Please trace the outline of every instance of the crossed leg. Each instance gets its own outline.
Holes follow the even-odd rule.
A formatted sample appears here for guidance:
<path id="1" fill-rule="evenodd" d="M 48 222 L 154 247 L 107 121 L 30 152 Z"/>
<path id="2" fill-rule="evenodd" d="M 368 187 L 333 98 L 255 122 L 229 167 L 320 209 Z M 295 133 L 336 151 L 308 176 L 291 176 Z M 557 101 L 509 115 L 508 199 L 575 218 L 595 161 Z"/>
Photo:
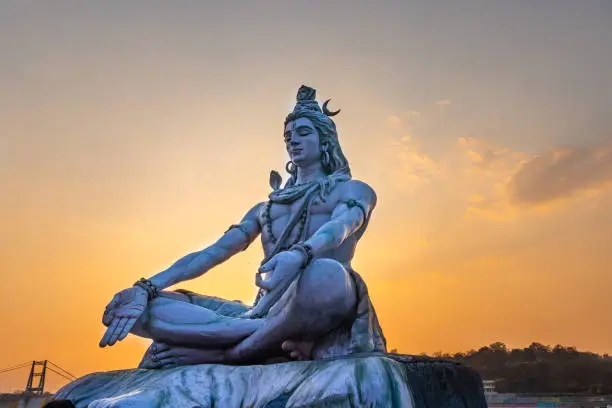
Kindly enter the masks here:
<path id="1" fill-rule="evenodd" d="M 339 262 L 329 259 L 317 259 L 303 272 L 294 291 L 288 290 L 264 319 L 249 319 L 224 316 L 206 308 L 188 303 L 180 294 L 166 294 L 153 300 L 132 330 L 133 334 L 153 339 L 154 343 L 143 359 L 142 367 L 164 366 L 211 363 L 244 364 L 279 355 L 282 347 L 295 358 L 306 359 L 314 340 L 323 335 L 354 315 L 357 299 L 352 277 Z M 156 356 L 157 363 L 149 362 L 152 353 Z"/>
<path id="2" fill-rule="evenodd" d="M 151 301 L 144 313 L 134 326 L 131 332 L 139 336 L 152 339 L 158 342 L 165 342 L 184 346 L 217 347 L 226 347 L 234 345 L 245 338 L 259 328 L 263 323 L 263 319 L 247 319 L 225 316 L 207 308 L 185 302 L 184 295 L 166 292 Z"/>
<path id="3" fill-rule="evenodd" d="M 295 292 L 288 291 L 284 297 L 271 310 L 261 327 L 235 346 L 228 350 L 227 356 L 230 361 L 242 363 L 250 361 L 262 353 L 281 349 L 284 342 L 284 348 L 300 353 L 307 349 L 304 345 L 311 343 L 349 319 L 353 318 L 356 310 L 357 298 L 353 279 L 348 271 L 337 261 L 330 259 L 315 259 L 303 272 L 298 281 Z"/>

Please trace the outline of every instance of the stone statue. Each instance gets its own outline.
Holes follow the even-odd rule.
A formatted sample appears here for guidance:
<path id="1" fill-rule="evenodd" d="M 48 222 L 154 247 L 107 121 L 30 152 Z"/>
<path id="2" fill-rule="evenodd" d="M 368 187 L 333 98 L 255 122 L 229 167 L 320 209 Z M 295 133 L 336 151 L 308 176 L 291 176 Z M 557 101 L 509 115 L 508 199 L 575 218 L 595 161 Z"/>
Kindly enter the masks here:
<path id="1" fill-rule="evenodd" d="M 104 312 L 103 323 L 108 327 L 100 343 L 102 347 L 113 345 L 131 333 L 154 340 L 136 369 L 87 374 L 60 389 L 46 408 L 126 408 L 141 407 L 178 408 L 249 407 L 270 408 L 377 407 L 417 408 L 434 407 L 463 408 L 486 408 L 481 380 L 476 372 L 452 362 L 434 361 L 386 352 L 386 343 L 364 282 L 351 265 L 357 243 L 364 233 L 376 202 L 376 194 L 366 183 L 352 179 L 348 163 L 340 147 L 336 128 L 326 102 L 320 107 L 315 100 L 315 89 L 303 86 L 298 90 L 296 106 L 285 120 L 284 141 L 290 159 L 286 167 L 290 177 L 281 189 L 282 177 L 274 170 L 270 176 L 271 193 L 267 202 L 255 205 L 238 224 L 231 226 L 216 243 L 203 250 L 186 256 L 164 271 L 116 294 Z M 194 293 L 186 290 L 161 291 L 177 283 L 198 277 L 248 247 L 260 233 L 265 255 L 255 279 L 259 291 L 253 306 Z"/>
<path id="2" fill-rule="evenodd" d="M 376 202 L 376 193 L 366 183 L 352 179 L 349 164 L 340 146 L 336 126 L 331 117 L 339 113 L 327 110 L 328 99 L 321 108 L 315 99 L 316 90 L 303 85 L 298 91 L 296 106 L 284 121 L 284 143 L 290 159 L 285 169 L 291 176 L 281 189 L 282 178 L 276 171 L 271 171 L 269 201 L 257 204 L 247 213 L 239 224 L 232 225 L 213 245 L 180 259 L 169 268 L 148 279 L 142 279 L 133 286 L 116 294 L 106 308 L 102 320 L 107 329 L 100 343 L 101 347 L 112 346 L 130 333 L 154 340 L 140 363 L 139 368 L 162 368 L 199 364 L 220 364 L 241 365 L 280 361 L 284 359 L 309 360 L 368 352 L 386 352 L 386 344 L 364 281 L 350 266 L 357 243 L 365 231 Z M 170 286 L 200 276 L 249 246 L 260 233 L 265 257 L 254 279 L 259 291 L 253 306 L 194 293 L 186 290 L 161 291 Z"/>

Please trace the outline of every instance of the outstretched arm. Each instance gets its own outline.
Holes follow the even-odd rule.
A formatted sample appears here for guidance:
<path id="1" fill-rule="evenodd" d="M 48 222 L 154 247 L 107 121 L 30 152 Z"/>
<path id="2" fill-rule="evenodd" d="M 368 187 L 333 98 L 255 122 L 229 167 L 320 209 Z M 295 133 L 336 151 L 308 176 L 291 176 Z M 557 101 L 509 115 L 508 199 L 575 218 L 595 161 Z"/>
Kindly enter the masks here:
<path id="1" fill-rule="evenodd" d="M 195 278 L 203 274 L 215 266 L 223 262 L 238 252 L 245 249 L 256 237 L 260 231 L 260 226 L 258 220 L 258 214 L 261 204 L 258 204 L 249 211 L 239 224 L 233 226 L 214 244 L 201 251 L 190 254 L 180 259 L 167 269 L 151 278 L 150 281 L 161 290 L 182 281 Z M 115 295 L 105 310 L 102 322 L 108 327 L 100 342 L 100 347 L 111 346 L 126 337 L 144 311 L 148 300 L 148 291 L 138 286 L 133 286 Z"/>
<path id="2" fill-rule="evenodd" d="M 259 234 L 261 230 L 258 218 L 258 214 L 262 204 L 260 203 L 255 206 L 245 215 L 240 223 L 232 226 L 212 245 L 202 250 L 187 255 L 177 261 L 167 269 L 150 278 L 151 282 L 161 290 L 180 282 L 198 277 L 202 275 L 212 268 L 247 248 Z"/>

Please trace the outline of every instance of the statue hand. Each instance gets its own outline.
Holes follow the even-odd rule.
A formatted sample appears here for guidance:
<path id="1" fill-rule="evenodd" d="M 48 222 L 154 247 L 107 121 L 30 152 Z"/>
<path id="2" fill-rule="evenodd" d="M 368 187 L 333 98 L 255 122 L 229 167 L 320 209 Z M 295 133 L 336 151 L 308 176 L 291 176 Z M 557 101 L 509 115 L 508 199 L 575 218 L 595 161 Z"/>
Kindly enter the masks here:
<path id="1" fill-rule="evenodd" d="M 303 262 L 303 256 L 299 251 L 295 251 L 290 251 L 280 252 L 259 268 L 259 272 L 256 276 L 256 285 L 265 290 L 270 291 L 277 287 L 283 282 L 292 281 L 299 271 Z M 269 273 L 271 274 L 270 278 L 265 280 L 262 277 L 261 273 Z"/>
<path id="2" fill-rule="evenodd" d="M 108 326 L 106 331 L 99 344 L 100 347 L 111 346 L 125 338 L 144 311 L 148 302 L 148 297 L 147 293 L 144 289 L 137 287 L 131 287 L 116 294 L 106 308 L 103 318 L 103 323 Z"/>

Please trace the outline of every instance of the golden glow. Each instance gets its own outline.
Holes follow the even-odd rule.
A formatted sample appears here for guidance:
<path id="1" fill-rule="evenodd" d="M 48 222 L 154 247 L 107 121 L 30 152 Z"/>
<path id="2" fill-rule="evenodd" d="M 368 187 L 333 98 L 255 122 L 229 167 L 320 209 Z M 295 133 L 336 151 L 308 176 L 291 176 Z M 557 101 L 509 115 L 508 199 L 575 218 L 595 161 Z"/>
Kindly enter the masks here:
<path id="1" fill-rule="evenodd" d="M 283 170 L 286 160 L 282 138 L 282 122 L 302 82 L 317 88 L 319 101 L 332 97 L 330 109 L 343 109 L 335 121 L 354 176 L 371 184 L 380 198 L 369 228 L 357 251 L 355 266 L 367 282 L 390 346 L 406 353 L 463 351 L 500 340 L 515 348 L 535 341 L 575 346 L 583 350 L 612 353 L 609 238 L 612 233 L 610 147 L 591 137 L 592 150 L 566 146 L 569 131 L 578 145 L 588 135 L 576 130 L 591 123 L 594 134 L 610 135 L 597 112 L 610 105 L 588 92 L 565 95 L 562 90 L 586 80 L 610 80 L 601 54 L 610 55 L 606 40 L 594 55 L 605 74 L 584 76 L 579 69 L 566 71 L 568 78 L 532 72 L 546 63 L 541 53 L 551 48 L 531 39 L 516 46 L 520 53 L 500 62 L 498 41 L 481 51 L 483 34 L 457 45 L 456 27 L 472 27 L 482 20 L 459 23 L 451 18 L 472 18 L 448 11 L 388 10 L 384 19 L 356 5 L 350 16 L 344 10 L 328 7 L 320 29 L 295 30 L 296 18 L 312 12 L 311 6 L 285 13 L 277 7 L 256 7 L 261 18 L 241 18 L 242 9 L 155 9 L 145 16 L 129 7 L 81 6 L 74 10 L 18 8 L 11 10 L 32 23 L 10 26 L 0 4 L 0 38 L 14 38 L 15 49 L 2 57 L 0 108 L 0 317 L 1 328 L 0 369 L 33 359 L 50 359 L 77 376 L 94 371 L 135 367 L 148 342 L 131 336 L 113 348 L 98 349 L 103 309 L 115 292 L 168 266 L 181 256 L 210 244 L 254 204 L 267 199 L 269 170 Z M 254 276 L 262 251 L 255 246 L 203 277 L 178 287 L 248 302 L 255 296 Z M 595 44 L 597 20 L 585 30 L 548 36 L 574 39 L 580 56 L 566 61 L 589 61 L 584 43 Z M 0 393 L 24 387 L 28 370 L 0 375 Z M 501 34 L 508 20 L 511 36 L 528 31 L 523 20 L 504 19 L 495 24 Z M 386 27 L 375 38 L 356 21 L 378 21 Z M 489 61 L 485 73 L 480 65 L 455 66 L 458 49 L 466 63 Z M 49 389 L 54 390 L 65 381 L 50 374 Z M 601 82 L 587 89 L 609 89 Z M 433 33 L 418 27 L 435 27 L 442 31 Z M 539 166 L 526 166 L 542 155 Z M 586 15 L 583 8 L 571 21 Z M 593 35 L 580 41 L 583 31 Z"/>

